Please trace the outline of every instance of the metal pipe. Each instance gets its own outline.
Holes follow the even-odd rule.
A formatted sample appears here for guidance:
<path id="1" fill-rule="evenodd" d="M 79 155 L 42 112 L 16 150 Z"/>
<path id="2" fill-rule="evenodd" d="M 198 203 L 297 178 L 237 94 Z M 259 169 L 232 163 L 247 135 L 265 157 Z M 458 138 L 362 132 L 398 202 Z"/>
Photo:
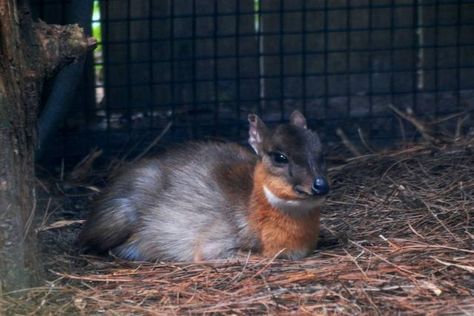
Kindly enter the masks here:
<path id="1" fill-rule="evenodd" d="M 71 106 L 78 85 L 81 80 L 86 56 L 83 56 L 78 60 L 62 69 L 55 78 L 52 89 L 45 106 L 38 120 L 38 145 L 36 151 L 36 159 L 38 160 L 43 156 L 48 145 L 57 131 L 60 123 L 66 116 Z M 67 23 L 76 23 L 83 28 L 86 34 L 91 35 L 91 27 L 93 0 L 72 0 L 69 6 L 66 19 Z"/>

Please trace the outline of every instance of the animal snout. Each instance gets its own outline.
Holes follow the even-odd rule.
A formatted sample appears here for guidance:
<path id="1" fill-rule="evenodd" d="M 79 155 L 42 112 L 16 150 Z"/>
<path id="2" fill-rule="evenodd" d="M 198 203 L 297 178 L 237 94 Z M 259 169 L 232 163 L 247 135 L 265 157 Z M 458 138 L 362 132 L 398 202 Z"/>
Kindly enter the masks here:
<path id="1" fill-rule="evenodd" d="M 329 184 L 327 180 L 323 177 L 320 176 L 315 178 L 311 188 L 314 195 L 322 196 L 327 194 L 329 191 Z"/>

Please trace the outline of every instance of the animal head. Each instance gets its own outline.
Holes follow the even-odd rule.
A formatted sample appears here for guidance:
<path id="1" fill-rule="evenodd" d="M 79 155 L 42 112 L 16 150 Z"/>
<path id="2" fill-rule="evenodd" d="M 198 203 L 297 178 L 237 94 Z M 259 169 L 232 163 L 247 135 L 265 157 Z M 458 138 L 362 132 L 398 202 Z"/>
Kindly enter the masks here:
<path id="1" fill-rule="evenodd" d="M 298 111 L 293 111 L 288 124 L 279 125 L 274 128 L 268 128 L 256 114 L 249 114 L 248 119 L 250 124 L 249 131 L 249 143 L 259 157 L 265 174 L 264 189 L 268 200 L 275 206 L 284 206 L 299 205 L 301 201 L 313 201 L 325 196 L 329 191 L 329 186 L 326 174 L 326 165 L 324 160 L 321 142 L 316 132 L 308 129 L 305 117 Z"/>

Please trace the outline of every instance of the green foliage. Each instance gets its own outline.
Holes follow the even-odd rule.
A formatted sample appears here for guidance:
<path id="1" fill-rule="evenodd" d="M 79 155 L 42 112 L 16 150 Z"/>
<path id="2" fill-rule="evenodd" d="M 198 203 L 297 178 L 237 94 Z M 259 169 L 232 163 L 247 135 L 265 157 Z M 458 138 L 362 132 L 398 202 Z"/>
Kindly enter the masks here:
<path id="1" fill-rule="evenodd" d="M 99 1 L 95 0 L 93 3 L 92 27 L 92 36 L 96 38 L 98 42 L 102 42 L 101 21 L 100 22 L 101 17 L 100 10 L 100 6 Z"/>
<path id="2" fill-rule="evenodd" d="M 102 26 L 100 6 L 100 1 L 96 0 L 93 3 L 92 28 L 92 33 L 93 37 L 97 40 L 98 44 L 94 52 L 94 62 L 95 80 L 97 85 L 102 85 L 104 80 L 103 75 L 104 74 L 102 62 L 103 62 L 103 56 L 102 33 Z"/>

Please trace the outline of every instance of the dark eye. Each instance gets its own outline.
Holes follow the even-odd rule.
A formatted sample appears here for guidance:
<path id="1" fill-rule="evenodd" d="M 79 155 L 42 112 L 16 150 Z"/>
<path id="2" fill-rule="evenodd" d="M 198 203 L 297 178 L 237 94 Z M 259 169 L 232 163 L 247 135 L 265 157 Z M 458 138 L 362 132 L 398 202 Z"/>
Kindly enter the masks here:
<path id="1" fill-rule="evenodd" d="M 288 159 L 284 154 L 277 152 L 270 152 L 269 154 L 273 162 L 277 164 L 286 164 L 288 163 Z"/>

